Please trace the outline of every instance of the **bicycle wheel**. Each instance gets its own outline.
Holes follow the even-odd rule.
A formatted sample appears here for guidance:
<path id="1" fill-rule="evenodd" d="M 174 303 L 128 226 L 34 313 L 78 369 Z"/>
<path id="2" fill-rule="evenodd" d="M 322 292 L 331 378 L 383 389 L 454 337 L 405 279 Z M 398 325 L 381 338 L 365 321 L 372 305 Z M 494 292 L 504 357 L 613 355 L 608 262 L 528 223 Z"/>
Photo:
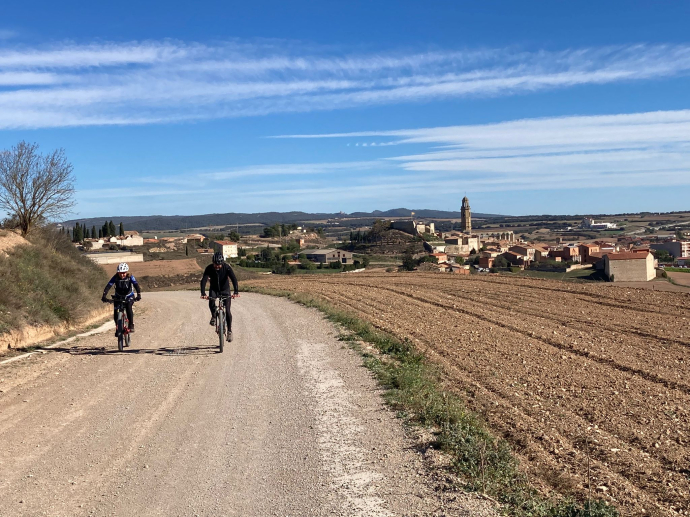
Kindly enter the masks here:
<path id="1" fill-rule="evenodd" d="M 125 337 L 125 346 L 128 347 L 130 346 L 131 340 L 131 334 L 129 333 L 127 333 Z"/>
<path id="2" fill-rule="evenodd" d="M 220 353 L 223 353 L 224 349 L 225 327 L 226 322 L 225 321 L 225 315 L 224 311 L 219 311 L 217 318 L 219 318 L 218 325 L 219 347 Z"/>
<path id="3" fill-rule="evenodd" d="M 122 353 L 124 346 L 124 338 L 125 340 L 124 331 L 124 320 L 122 312 L 118 312 L 117 332 L 118 336 L 118 350 Z"/>

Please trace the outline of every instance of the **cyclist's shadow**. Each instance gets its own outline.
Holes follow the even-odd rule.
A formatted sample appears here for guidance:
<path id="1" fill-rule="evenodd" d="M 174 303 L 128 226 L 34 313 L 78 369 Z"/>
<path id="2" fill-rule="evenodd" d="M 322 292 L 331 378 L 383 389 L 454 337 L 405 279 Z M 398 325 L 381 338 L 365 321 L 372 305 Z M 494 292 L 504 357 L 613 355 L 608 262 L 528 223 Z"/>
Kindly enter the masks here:
<path id="1" fill-rule="evenodd" d="M 194 355 L 199 356 L 216 354 L 220 352 L 217 346 L 191 346 L 187 347 L 164 347 L 156 349 L 139 349 L 134 347 L 126 348 L 121 352 L 115 348 L 103 347 L 60 347 L 52 348 L 51 351 L 63 352 L 72 355 L 120 355 L 124 354 L 149 355 L 155 355 L 171 357 L 178 356 L 189 356 Z"/>

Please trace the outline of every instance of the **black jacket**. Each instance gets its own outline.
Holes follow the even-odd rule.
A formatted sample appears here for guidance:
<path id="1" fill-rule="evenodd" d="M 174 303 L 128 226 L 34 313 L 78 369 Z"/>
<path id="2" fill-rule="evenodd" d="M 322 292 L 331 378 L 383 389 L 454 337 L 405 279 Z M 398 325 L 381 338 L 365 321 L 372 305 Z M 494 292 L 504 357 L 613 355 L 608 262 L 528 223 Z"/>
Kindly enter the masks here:
<path id="1" fill-rule="evenodd" d="M 141 291 L 140 286 L 133 275 L 129 275 L 123 279 L 120 279 L 118 274 L 116 273 L 111 279 L 104 290 L 103 297 L 106 297 L 111 287 L 115 286 L 115 292 L 118 296 L 125 297 L 134 297 L 133 288 L 135 289 L 137 294 L 140 295 Z"/>
<path id="2" fill-rule="evenodd" d="M 224 262 L 220 270 L 216 270 L 213 264 L 208 265 L 204 271 L 200 286 L 202 296 L 206 296 L 206 283 L 210 278 L 210 292 L 218 294 L 230 294 L 230 288 L 229 284 L 231 280 L 234 289 L 234 293 L 238 294 L 238 283 L 233 270 L 227 263 Z"/>

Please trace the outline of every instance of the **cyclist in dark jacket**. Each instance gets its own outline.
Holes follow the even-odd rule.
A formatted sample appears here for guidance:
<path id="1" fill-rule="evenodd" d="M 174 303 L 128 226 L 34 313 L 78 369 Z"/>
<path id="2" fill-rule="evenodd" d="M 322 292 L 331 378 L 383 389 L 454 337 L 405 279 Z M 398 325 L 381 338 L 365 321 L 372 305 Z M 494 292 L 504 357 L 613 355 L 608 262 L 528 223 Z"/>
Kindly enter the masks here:
<path id="1" fill-rule="evenodd" d="M 140 302 L 141 298 L 141 289 L 134 276 L 129 273 L 129 268 L 127 263 L 120 263 L 117 268 L 117 272 L 109 281 L 104 290 L 102 297 L 103 303 L 107 302 L 107 295 L 110 289 L 114 286 L 116 295 L 125 299 L 125 307 L 129 324 L 129 331 L 134 332 L 133 312 L 132 307 L 135 300 Z M 115 307 L 114 314 L 115 321 L 117 325 L 117 310 Z M 136 298 L 135 298 L 133 290 L 136 290 Z"/>
<path id="2" fill-rule="evenodd" d="M 234 271 L 226 262 L 222 253 L 216 252 L 213 257 L 213 263 L 206 267 L 201 282 L 201 298 L 209 300 L 209 307 L 212 317 L 210 323 L 211 326 L 215 326 L 216 322 L 215 317 L 215 300 L 221 295 L 227 296 L 224 302 L 226 311 L 226 320 L 227 324 L 228 340 L 231 341 L 232 337 L 232 316 L 230 311 L 231 303 L 231 298 L 235 298 L 239 296 L 238 289 L 238 283 Z M 210 287 L 209 294 L 207 297 L 205 288 L 208 280 L 210 280 Z M 233 290 L 232 296 L 230 298 L 230 282 L 232 282 Z"/>

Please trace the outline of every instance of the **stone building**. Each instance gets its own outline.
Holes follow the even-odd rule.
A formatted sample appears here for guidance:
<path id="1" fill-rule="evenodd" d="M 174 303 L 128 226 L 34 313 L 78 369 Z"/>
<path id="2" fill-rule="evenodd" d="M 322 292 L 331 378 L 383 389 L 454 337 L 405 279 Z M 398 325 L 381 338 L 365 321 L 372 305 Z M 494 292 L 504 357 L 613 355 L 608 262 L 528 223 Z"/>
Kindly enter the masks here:
<path id="1" fill-rule="evenodd" d="M 353 264 L 353 253 L 337 249 L 311 249 L 302 251 L 299 253 L 305 255 L 307 259 L 317 263 L 328 264 L 332 262 L 340 262 L 344 264 Z"/>
<path id="2" fill-rule="evenodd" d="M 627 281 L 648 281 L 652 280 L 656 277 L 654 256 L 650 253 L 618 253 L 616 254 L 606 254 L 604 257 L 604 265 L 605 273 L 609 280 L 614 282 Z"/>
<path id="3" fill-rule="evenodd" d="M 210 247 L 216 252 L 222 253 L 225 259 L 238 257 L 238 242 L 220 240 L 211 242 Z"/>
<path id="4" fill-rule="evenodd" d="M 461 229 L 463 233 L 471 234 L 472 230 L 471 221 L 471 211 L 468 199 L 467 197 L 462 198 L 461 217 Z"/>

